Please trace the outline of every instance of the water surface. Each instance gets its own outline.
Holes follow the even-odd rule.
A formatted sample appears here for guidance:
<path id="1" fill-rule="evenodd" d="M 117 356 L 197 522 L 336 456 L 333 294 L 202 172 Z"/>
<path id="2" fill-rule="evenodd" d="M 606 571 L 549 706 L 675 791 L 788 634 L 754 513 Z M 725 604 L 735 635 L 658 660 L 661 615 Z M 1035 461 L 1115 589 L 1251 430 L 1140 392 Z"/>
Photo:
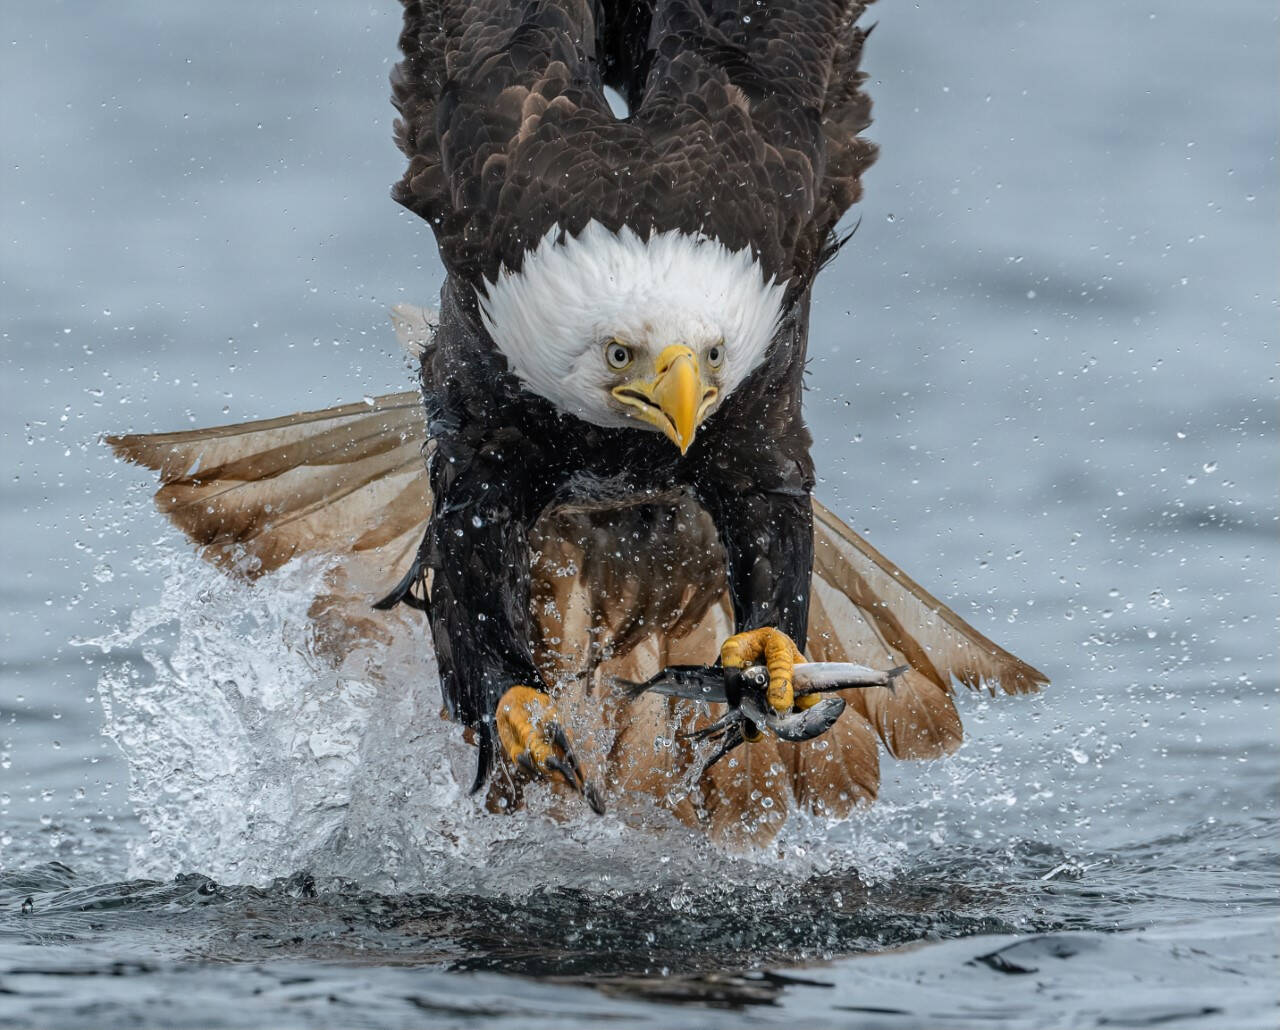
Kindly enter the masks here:
<path id="1" fill-rule="evenodd" d="M 397 29 L 393 9 L 30 6 L 8 12 L 3 79 L 3 452 L 0 727 L 0 1024 L 16 1026 L 765 1026 L 1275 1026 L 1278 988 L 1275 355 L 1277 308 L 1275 12 L 1263 3 L 1237 0 L 1210 8 L 1033 4 L 982 11 L 884 2 L 868 53 L 882 159 L 869 176 L 859 232 L 817 287 L 808 406 L 825 500 L 966 618 L 1053 677 L 1041 698 L 961 698 L 969 743 L 950 761 L 885 764 L 880 804 L 839 826 L 793 824 L 767 853 L 729 857 L 669 826 L 641 832 L 610 819 L 488 818 L 463 798 L 446 729 L 410 747 L 393 733 L 438 705 L 422 654 L 402 653 L 404 693 L 370 698 L 354 676 L 319 691 L 305 645 L 304 567 L 249 592 L 194 562 L 149 505 L 146 475 L 114 464 L 96 435 L 263 417 L 405 387 L 408 378 L 385 322 L 390 303 L 430 302 L 442 275 L 428 230 L 386 199 L 402 165 L 390 142 L 387 78 Z"/>

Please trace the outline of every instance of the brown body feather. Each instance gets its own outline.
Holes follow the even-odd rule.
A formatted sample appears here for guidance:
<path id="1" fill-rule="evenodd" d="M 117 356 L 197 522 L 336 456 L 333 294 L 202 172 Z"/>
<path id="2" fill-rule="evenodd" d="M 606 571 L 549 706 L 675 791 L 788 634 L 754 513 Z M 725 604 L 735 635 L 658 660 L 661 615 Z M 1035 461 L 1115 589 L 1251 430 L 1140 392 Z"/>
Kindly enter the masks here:
<path id="1" fill-rule="evenodd" d="M 524 253 L 552 227 L 576 236 L 589 220 L 642 232 L 697 228 L 735 250 L 750 246 L 767 271 L 801 293 L 815 275 L 830 232 L 861 191 L 861 176 L 875 159 L 876 147 L 859 135 L 869 124 L 871 105 L 859 65 L 867 30 L 855 26 L 867 3 L 851 0 L 760 4 L 755 0 L 666 0 L 637 3 L 579 0 L 404 0 L 403 57 L 392 77 L 397 143 L 410 162 L 392 195 L 431 224 L 450 275 L 492 279 L 501 265 L 519 269 Z M 625 121 L 614 118 L 603 87 L 618 89 L 632 107 Z"/>

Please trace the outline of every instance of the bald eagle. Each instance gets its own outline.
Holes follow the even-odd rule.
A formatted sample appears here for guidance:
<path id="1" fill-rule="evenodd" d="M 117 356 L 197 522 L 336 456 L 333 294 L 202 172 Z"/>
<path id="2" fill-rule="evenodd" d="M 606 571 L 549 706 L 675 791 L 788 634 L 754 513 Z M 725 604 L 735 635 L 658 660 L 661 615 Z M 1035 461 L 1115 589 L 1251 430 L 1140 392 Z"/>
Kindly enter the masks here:
<path id="1" fill-rule="evenodd" d="M 860 135 L 871 119 L 863 87 L 861 1 L 727 0 L 405 0 L 401 61 L 392 76 L 397 141 L 409 164 L 392 195 L 431 225 L 447 273 L 437 309 L 397 308 L 397 332 L 419 359 L 421 391 L 217 430 L 110 438 L 119 455 L 160 471 L 159 507 L 216 560 L 253 576 L 310 550 L 341 556 L 330 594 L 312 609 L 317 619 L 350 632 L 388 633 L 401 602 L 428 615 L 446 715 L 466 726 L 491 807 L 514 807 L 531 779 L 625 810 L 650 797 L 721 838 L 769 839 L 792 808 L 839 816 L 877 794 L 879 737 L 896 757 L 927 758 L 953 751 L 962 738 L 951 682 L 1033 692 L 1046 678 L 980 634 L 885 559 L 813 498 L 814 472 L 801 404 L 814 276 L 841 245 L 836 223 L 857 198 L 876 148 Z M 847 692 L 847 712 L 823 737 L 800 745 L 762 737 L 691 782 L 699 747 L 686 733 L 706 718 L 705 707 L 662 696 L 623 697 L 609 687 L 678 663 L 768 666 L 767 704 L 782 713 L 809 702 L 793 693 L 793 668 L 807 657 L 907 665 L 895 686 Z M 606 88 L 626 100 L 624 117 L 610 109 Z"/>

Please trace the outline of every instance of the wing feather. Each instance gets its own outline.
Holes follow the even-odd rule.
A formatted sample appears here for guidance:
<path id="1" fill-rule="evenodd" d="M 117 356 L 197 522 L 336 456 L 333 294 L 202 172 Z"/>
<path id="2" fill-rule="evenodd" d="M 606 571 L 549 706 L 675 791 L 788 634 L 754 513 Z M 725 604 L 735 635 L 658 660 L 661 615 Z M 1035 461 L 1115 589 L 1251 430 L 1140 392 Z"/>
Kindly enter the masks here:
<path id="1" fill-rule="evenodd" d="M 1049 682 L 1045 675 L 988 639 L 945 604 L 938 600 L 815 499 L 815 576 L 850 602 L 872 635 L 919 673 L 946 691 L 952 678 L 972 689 L 1000 686 L 1008 694 L 1034 693 Z M 855 632 L 846 618 L 831 625 L 838 641 L 843 632 Z"/>
<path id="2" fill-rule="evenodd" d="M 112 436 L 106 439 L 120 457 L 159 472 L 161 484 L 156 496 L 157 507 L 219 564 L 234 565 L 252 576 L 280 567 L 297 553 L 315 551 L 342 554 L 376 548 L 422 523 L 431 512 L 423 468 L 425 421 L 420 395 L 410 392 L 383 396 L 364 402 L 239 425 L 161 434 Z"/>

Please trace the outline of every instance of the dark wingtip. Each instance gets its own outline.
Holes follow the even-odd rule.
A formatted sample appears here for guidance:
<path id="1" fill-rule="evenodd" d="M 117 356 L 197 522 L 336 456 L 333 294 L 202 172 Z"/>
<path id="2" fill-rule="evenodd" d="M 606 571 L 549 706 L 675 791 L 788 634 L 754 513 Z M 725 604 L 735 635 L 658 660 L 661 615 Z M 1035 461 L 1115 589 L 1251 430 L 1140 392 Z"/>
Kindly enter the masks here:
<path id="1" fill-rule="evenodd" d="M 422 577 L 422 568 L 416 560 L 407 573 L 388 594 L 373 603 L 372 607 L 376 610 L 390 610 L 402 602 L 421 611 L 427 611 L 427 606 L 425 600 L 419 598 L 412 593 L 412 588 Z"/>
<path id="2" fill-rule="evenodd" d="M 407 573 L 390 592 L 372 605 L 375 610 L 389 610 L 401 603 L 428 614 L 430 610 L 430 599 L 426 585 L 427 551 L 430 538 L 429 529 L 419 546 L 415 559 Z M 421 584 L 421 596 L 415 595 L 413 591 L 414 586 Z"/>

